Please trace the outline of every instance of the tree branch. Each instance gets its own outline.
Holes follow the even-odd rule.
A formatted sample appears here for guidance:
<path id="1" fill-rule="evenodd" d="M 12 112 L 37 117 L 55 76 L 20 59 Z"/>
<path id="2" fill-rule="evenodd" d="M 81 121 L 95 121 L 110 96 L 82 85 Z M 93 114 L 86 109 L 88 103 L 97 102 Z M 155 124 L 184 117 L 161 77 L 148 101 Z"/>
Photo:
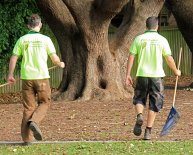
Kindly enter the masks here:
<path id="1" fill-rule="evenodd" d="M 85 20 L 90 21 L 87 19 L 91 17 L 89 17 L 89 12 L 91 7 L 91 3 L 92 4 L 90 0 L 62 0 L 65 4 L 69 10 L 73 17 L 75 21 L 77 26 L 81 26 L 83 25 L 85 26 L 86 22 L 85 24 Z"/>
<path id="2" fill-rule="evenodd" d="M 39 0 L 36 2 L 38 7 L 42 13 L 47 22 L 54 33 L 61 33 L 61 32 L 57 30 L 59 30 L 63 29 L 65 34 L 66 35 L 71 33 L 70 30 L 70 29 L 75 28 L 75 23 L 73 18 L 70 13 L 68 9 L 62 1 L 63 0 L 53 0 L 55 1 L 49 0 Z M 62 11 L 62 15 L 61 13 Z"/>
<path id="3" fill-rule="evenodd" d="M 94 3 L 94 5 L 98 10 L 99 11 L 104 15 L 102 16 L 106 15 L 106 17 L 111 17 L 111 18 L 119 12 L 120 12 L 123 7 L 123 6 L 127 4 L 129 0 L 95 0 Z"/>
<path id="4" fill-rule="evenodd" d="M 104 12 L 113 12 L 117 13 L 121 11 L 119 10 L 121 10 L 123 6 L 127 4 L 129 0 L 95 0 L 95 1 L 94 3 L 98 5 L 98 9 L 99 7 L 101 11 Z"/>

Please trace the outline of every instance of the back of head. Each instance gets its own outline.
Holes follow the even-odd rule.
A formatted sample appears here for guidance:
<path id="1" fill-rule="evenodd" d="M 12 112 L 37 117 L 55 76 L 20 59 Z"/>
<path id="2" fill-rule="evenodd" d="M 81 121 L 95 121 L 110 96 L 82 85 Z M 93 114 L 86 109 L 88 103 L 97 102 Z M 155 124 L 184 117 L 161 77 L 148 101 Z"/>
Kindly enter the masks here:
<path id="1" fill-rule="evenodd" d="M 41 23 L 41 19 L 39 15 L 37 14 L 33 14 L 29 17 L 28 18 L 28 25 L 30 28 L 34 28 L 40 24 Z"/>
<path id="2" fill-rule="evenodd" d="M 152 29 L 156 29 L 158 26 L 158 18 L 154 16 L 150 16 L 152 17 L 148 17 L 146 21 L 146 25 L 147 29 L 150 29 L 148 30 Z"/>

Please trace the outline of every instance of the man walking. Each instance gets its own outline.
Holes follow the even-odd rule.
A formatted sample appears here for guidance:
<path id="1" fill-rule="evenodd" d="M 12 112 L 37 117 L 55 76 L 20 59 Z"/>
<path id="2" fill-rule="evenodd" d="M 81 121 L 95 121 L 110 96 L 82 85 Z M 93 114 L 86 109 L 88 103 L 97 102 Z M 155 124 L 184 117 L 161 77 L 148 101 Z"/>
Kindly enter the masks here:
<path id="1" fill-rule="evenodd" d="M 142 132 L 143 118 L 143 111 L 146 104 L 148 94 L 149 96 L 149 107 L 147 119 L 147 123 L 144 136 L 144 140 L 151 140 L 151 131 L 157 113 L 162 109 L 163 105 L 163 97 L 164 99 L 163 92 L 164 90 L 163 79 L 162 79 L 165 75 L 163 68 L 163 56 L 165 59 L 167 64 L 171 68 L 175 75 L 179 76 L 181 75 L 181 71 L 177 69 L 173 58 L 171 55 L 171 50 L 167 40 L 162 36 L 157 33 L 158 25 L 158 18 L 153 16 L 146 19 L 146 23 L 147 31 L 144 33 L 136 37 L 130 48 L 130 54 L 128 60 L 128 68 L 126 80 L 126 84 L 130 86 L 134 83 L 133 82 L 130 74 L 135 56 L 138 56 L 137 63 L 138 61 L 138 66 L 136 76 L 137 77 L 136 81 L 136 85 L 133 99 L 133 103 L 135 106 L 137 117 L 133 132 L 136 136 L 140 136 Z"/>
<path id="2" fill-rule="evenodd" d="M 64 62 L 61 62 L 59 58 L 56 54 L 55 48 L 50 38 L 46 36 L 39 33 L 42 26 L 41 19 L 38 14 L 34 14 L 29 17 L 28 22 L 28 27 L 30 30 L 27 34 L 19 38 L 13 50 L 13 54 L 10 59 L 8 77 L 7 81 L 10 83 L 14 83 L 15 81 L 13 74 L 15 69 L 16 63 L 19 57 L 23 58 L 22 59 L 21 66 L 21 75 L 22 85 L 23 107 L 24 107 L 23 116 L 21 127 L 21 135 L 23 140 L 26 145 L 31 143 L 35 137 L 36 140 L 42 140 L 42 135 L 41 131 L 38 126 L 38 125 L 45 116 L 49 107 L 51 100 L 51 91 L 49 83 L 49 78 L 50 78 L 47 65 L 47 60 L 49 56 L 54 64 L 64 69 Z"/>

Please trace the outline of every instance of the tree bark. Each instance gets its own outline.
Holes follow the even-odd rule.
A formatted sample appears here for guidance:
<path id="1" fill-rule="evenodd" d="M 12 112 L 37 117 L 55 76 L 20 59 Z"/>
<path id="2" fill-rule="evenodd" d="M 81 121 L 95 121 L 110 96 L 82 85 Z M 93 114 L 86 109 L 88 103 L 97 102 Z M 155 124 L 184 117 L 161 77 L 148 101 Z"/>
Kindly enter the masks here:
<path id="1" fill-rule="evenodd" d="M 87 54 L 87 50 L 81 35 L 78 28 L 77 27 L 73 17 L 68 9 L 64 3 L 60 0 L 55 1 L 49 0 L 38 0 L 37 4 L 48 24 L 52 30 L 56 37 L 59 45 L 62 58 L 66 65 L 66 66 L 63 73 L 63 78 L 57 92 L 53 94 L 53 98 L 56 99 L 60 99 L 73 100 L 77 98 L 82 94 L 82 90 L 84 86 L 85 80 L 85 73 Z"/>
<path id="2" fill-rule="evenodd" d="M 134 1 L 122 0 L 75 0 L 39 0 L 37 3 L 39 8 L 55 35 L 58 41 L 63 59 L 67 65 L 64 71 L 63 79 L 59 87 L 58 91 L 55 95 L 55 99 L 72 100 L 80 98 L 84 100 L 96 99 L 105 100 L 116 100 L 131 97 L 132 88 L 127 88 L 125 85 L 125 76 L 128 48 L 132 40 L 138 32 L 142 32 L 145 28 L 145 21 L 148 16 L 157 15 L 162 7 L 164 1 L 156 0 L 144 0 L 143 2 L 138 0 Z M 126 4 L 128 5 L 131 10 L 126 13 L 123 22 L 115 34 L 114 37 L 109 40 L 108 32 L 110 23 L 114 16 L 119 13 Z M 151 3 L 151 7 L 149 7 L 149 3 Z"/>

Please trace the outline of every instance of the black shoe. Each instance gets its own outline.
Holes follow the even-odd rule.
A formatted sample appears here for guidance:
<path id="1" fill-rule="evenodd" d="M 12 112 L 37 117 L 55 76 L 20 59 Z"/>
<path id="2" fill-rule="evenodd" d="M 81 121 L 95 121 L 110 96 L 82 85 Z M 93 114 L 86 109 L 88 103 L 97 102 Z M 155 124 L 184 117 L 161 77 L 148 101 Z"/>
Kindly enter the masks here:
<path id="1" fill-rule="evenodd" d="M 22 146 L 28 146 L 33 144 L 30 142 L 24 142 L 23 141 Z"/>
<path id="2" fill-rule="evenodd" d="M 144 138 L 144 140 L 151 140 L 151 130 L 147 129 L 145 129 Z"/>
<path id="3" fill-rule="evenodd" d="M 38 140 L 42 140 L 42 135 L 41 131 L 35 122 L 31 121 L 29 125 L 29 127 L 32 131 L 35 139 Z"/>
<path id="4" fill-rule="evenodd" d="M 142 114 L 139 114 L 137 117 L 136 123 L 134 127 L 133 133 L 137 136 L 140 136 L 142 132 L 142 129 L 141 128 L 143 124 L 143 119 Z"/>

